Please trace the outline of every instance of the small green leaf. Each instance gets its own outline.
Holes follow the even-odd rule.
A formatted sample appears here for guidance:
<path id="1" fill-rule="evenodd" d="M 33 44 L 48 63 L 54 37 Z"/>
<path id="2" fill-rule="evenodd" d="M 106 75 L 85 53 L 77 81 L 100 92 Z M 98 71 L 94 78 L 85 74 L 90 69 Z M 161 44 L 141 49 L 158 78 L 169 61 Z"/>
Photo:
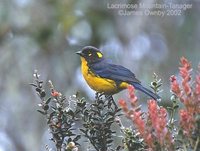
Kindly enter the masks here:
<path id="1" fill-rule="evenodd" d="M 52 116 L 53 117 L 55 113 L 54 111 L 51 113 L 50 113 L 47 123 L 48 124 L 50 124 Z"/>
<path id="2" fill-rule="evenodd" d="M 70 114 L 73 118 L 75 116 L 73 111 L 70 109 L 66 112 L 69 116 Z"/>
<path id="3" fill-rule="evenodd" d="M 179 107 L 178 103 L 177 105 L 176 105 L 172 108 L 177 109 L 179 108 Z"/>
<path id="4" fill-rule="evenodd" d="M 79 130 L 85 134 L 87 134 L 87 130 L 81 129 Z"/>
<path id="5" fill-rule="evenodd" d="M 47 114 L 43 111 L 39 110 L 37 110 L 38 112 L 44 115 L 45 115 Z"/>
<path id="6" fill-rule="evenodd" d="M 29 83 L 29 85 L 36 87 L 37 87 L 37 85 L 33 83 Z"/>
<path id="7" fill-rule="evenodd" d="M 158 88 L 162 86 L 162 83 L 161 83 L 157 85 L 157 89 Z"/>
<path id="8" fill-rule="evenodd" d="M 86 102 L 79 102 L 78 101 L 77 106 L 81 107 L 81 108 L 86 106 Z"/>
<path id="9" fill-rule="evenodd" d="M 37 87 L 35 90 L 39 93 L 41 92 L 41 89 Z"/>
<path id="10" fill-rule="evenodd" d="M 167 107 L 168 110 L 172 111 L 174 109 L 171 107 Z"/>
<path id="11" fill-rule="evenodd" d="M 118 146 L 116 149 L 116 151 L 120 151 L 118 150 L 122 149 L 122 146 Z"/>
<path id="12" fill-rule="evenodd" d="M 81 135 L 77 135 L 73 140 L 74 142 L 78 141 L 81 137 Z"/>
<path id="13" fill-rule="evenodd" d="M 46 100 L 46 104 L 49 104 L 51 100 L 51 97 Z"/>
<path id="14" fill-rule="evenodd" d="M 109 140 L 108 139 L 107 144 L 109 144 L 113 142 L 113 140 Z"/>

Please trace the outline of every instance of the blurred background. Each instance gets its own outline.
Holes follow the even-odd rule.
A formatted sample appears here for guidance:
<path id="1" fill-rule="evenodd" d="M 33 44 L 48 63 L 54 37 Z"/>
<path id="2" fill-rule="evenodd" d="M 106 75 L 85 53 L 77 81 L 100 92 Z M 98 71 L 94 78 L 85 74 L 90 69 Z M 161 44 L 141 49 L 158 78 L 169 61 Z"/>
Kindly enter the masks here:
<path id="1" fill-rule="evenodd" d="M 137 0 L 133 1 L 123 0 L 55 0 L 0 0 L 0 151 L 33 151 L 44 150 L 44 145 L 47 144 L 49 137 L 45 120 L 36 110 L 38 107 L 39 99 L 29 84 L 33 79 L 33 72 L 36 68 L 44 81 L 52 80 L 56 89 L 60 91 L 68 97 L 79 91 L 87 98 L 93 99 L 95 93 L 88 88 L 80 73 L 80 58 L 74 53 L 87 45 L 93 45 L 101 49 L 108 59 L 112 59 L 114 63 L 123 65 L 132 70 L 144 85 L 148 86 L 152 80 L 154 71 L 162 79 L 163 83 L 162 87 L 163 91 L 161 95 L 165 101 L 169 101 L 170 96 L 169 87 L 169 78 L 171 74 L 178 74 L 179 58 L 185 55 L 192 63 L 195 70 L 200 60 L 200 0 Z M 182 11 L 181 15 L 167 16 L 162 17 L 157 15 L 152 16 L 119 14 L 120 8 L 109 8 L 113 4 L 131 4 L 137 4 L 142 3 L 150 5 L 156 3 L 192 4 L 192 8 Z M 115 96 L 116 102 L 119 97 L 127 97 L 126 90 Z M 132 9 L 138 12 L 139 9 Z M 153 8 L 148 10 L 155 10 Z"/>

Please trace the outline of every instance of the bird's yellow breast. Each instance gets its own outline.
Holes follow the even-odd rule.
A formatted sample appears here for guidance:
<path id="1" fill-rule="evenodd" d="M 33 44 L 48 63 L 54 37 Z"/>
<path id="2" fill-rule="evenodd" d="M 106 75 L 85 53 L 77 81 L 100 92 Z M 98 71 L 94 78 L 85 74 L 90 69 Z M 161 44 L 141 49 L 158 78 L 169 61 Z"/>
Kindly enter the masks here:
<path id="1" fill-rule="evenodd" d="M 98 76 L 93 73 L 92 72 L 89 68 L 87 64 L 87 62 L 82 56 L 81 59 L 81 70 L 84 77 L 88 85 L 94 90 L 98 92 L 103 92 L 107 94 L 113 94 L 118 92 L 123 89 L 127 88 L 128 84 L 126 82 L 122 82 L 118 87 L 116 84 L 116 82 L 110 79 L 102 78 Z"/>

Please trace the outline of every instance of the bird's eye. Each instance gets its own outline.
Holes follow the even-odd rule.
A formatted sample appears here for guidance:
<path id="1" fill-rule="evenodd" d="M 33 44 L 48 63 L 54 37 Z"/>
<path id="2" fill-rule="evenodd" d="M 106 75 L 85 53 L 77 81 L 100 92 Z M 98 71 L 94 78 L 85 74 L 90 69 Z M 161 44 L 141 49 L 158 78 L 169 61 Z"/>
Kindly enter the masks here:
<path id="1" fill-rule="evenodd" d="M 89 57 L 92 56 L 92 53 L 89 53 L 88 55 Z"/>
<path id="2" fill-rule="evenodd" d="M 98 57 L 101 58 L 103 57 L 102 53 L 98 52 L 97 53 Z"/>

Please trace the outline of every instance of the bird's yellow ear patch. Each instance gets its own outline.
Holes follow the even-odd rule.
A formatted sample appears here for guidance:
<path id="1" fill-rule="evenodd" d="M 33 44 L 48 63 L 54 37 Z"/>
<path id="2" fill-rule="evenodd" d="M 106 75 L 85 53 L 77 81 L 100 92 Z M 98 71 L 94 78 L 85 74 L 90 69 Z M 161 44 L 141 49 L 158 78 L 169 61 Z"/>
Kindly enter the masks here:
<path id="1" fill-rule="evenodd" d="M 97 52 L 98 57 L 101 58 L 103 57 L 103 54 L 99 52 Z"/>

